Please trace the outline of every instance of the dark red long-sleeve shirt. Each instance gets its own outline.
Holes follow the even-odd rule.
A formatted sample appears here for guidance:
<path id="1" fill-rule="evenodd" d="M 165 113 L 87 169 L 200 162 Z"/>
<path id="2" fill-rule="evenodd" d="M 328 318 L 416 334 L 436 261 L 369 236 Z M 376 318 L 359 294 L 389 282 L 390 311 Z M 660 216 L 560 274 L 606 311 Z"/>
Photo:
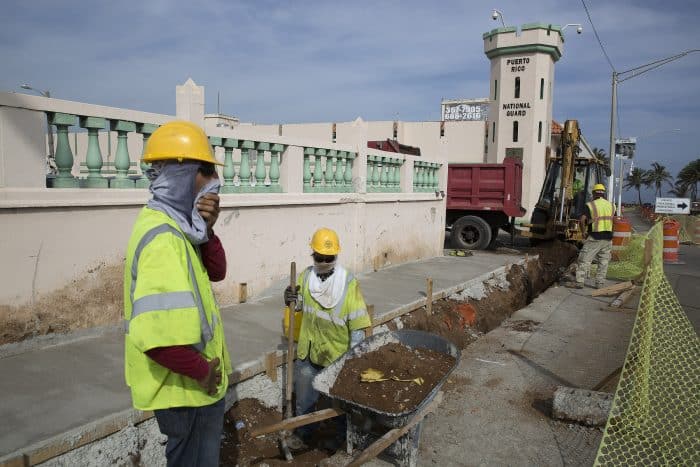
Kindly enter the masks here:
<path id="1" fill-rule="evenodd" d="M 208 374 L 208 364 L 206 359 L 192 347 L 188 345 L 175 346 L 154 348 L 145 352 L 149 357 L 158 363 L 174 372 L 199 380 L 203 379 Z M 209 241 L 200 246 L 202 260 L 211 281 L 218 282 L 225 278 L 227 265 L 225 253 L 220 239 L 214 234 Z"/>

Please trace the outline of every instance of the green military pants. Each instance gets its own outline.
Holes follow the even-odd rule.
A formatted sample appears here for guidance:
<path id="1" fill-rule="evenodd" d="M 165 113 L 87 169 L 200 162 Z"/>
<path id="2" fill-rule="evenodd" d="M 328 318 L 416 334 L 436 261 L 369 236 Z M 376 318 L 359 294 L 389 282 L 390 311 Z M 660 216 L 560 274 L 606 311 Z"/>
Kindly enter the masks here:
<path id="1" fill-rule="evenodd" d="M 576 283 L 583 285 L 585 279 L 588 275 L 591 264 L 594 258 L 597 259 L 598 266 L 596 274 L 596 285 L 602 285 L 606 277 L 612 249 L 612 244 L 611 240 L 596 240 L 590 237 L 585 242 L 578 256 L 576 275 Z"/>

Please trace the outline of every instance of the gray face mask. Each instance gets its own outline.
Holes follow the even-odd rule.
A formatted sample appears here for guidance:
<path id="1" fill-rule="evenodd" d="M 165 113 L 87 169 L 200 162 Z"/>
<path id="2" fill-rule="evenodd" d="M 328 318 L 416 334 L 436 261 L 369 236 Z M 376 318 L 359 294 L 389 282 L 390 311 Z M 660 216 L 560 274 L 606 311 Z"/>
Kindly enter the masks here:
<path id="1" fill-rule="evenodd" d="M 313 269 L 317 276 L 318 275 L 328 274 L 333 271 L 336 265 L 337 259 L 330 263 L 322 262 L 318 262 L 314 261 Z"/>
<path id="2" fill-rule="evenodd" d="M 213 179 L 203 187 L 198 193 L 194 193 L 195 179 L 200 163 L 187 161 L 182 163 L 154 163 L 147 175 L 151 181 L 150 190 L 154 197 L 147 203 L 149 207 L 163 212 L 170 216 L 179 226 L 192 244 L 198 245 L 208 241 L 206 224 L 196 208 L 196 201 L 206 193 L 218 193 L 220 184 L 219 179 Z"/>

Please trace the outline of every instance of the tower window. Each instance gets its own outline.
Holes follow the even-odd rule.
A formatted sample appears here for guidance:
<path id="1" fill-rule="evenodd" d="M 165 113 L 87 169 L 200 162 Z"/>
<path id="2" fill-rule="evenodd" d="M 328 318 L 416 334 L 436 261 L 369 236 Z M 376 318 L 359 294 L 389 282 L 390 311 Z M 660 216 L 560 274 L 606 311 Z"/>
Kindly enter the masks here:
<path id="1" fill-rule="evenodd" d="M 513 124 L 513 142 L 518 142 L 518 121 L 514 121 Z"/>
<path id="2" fill-rule="evenodd" d="M 542 100 L 544 96 L 544 78 L 541 78 L 540 85 L 540 99 Z"/>
<path id="3" fill-rule="evenodd" d="M 516 77 L 515 80 L 515 99 L 520 98 L 520 77 Z"/>
<path id="4" fill-rule="evenodd" d="M 494 80 L 494 95 L 493 99 L 496 100 L 497 100 L 498 96 L 498 80 Z"/>
<path id="5" fill-rule="evenodd" d="M 540 121 L 538 125 L 538 142 L 541 142 L 542 138 L 542 121 Z"/>
<path id="6" fill-rule="evenodd" d="M 446 122 L 442 121 L 440 123 L 440 137 L 444 137 L 445 135 L 445 123 Z"/>
<path id="7" fill-rule="evenodd" d="M 495 142 L 495 132 L 496 124 L 494 121 L 492 124 L 492 142 Z"/>

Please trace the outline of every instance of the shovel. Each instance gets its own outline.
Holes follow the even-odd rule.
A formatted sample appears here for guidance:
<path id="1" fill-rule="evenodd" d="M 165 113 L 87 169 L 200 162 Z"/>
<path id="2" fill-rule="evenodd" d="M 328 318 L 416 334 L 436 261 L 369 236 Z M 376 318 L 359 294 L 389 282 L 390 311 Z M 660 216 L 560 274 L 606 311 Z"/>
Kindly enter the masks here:
<path id="1" fill-rule="evenodd" d="M 289 323 L 287 339 L 288 340 L 287 357 L 286 404 L 285 411 L 285 419 L 292 419 L 292 403 L 293 381 L 294 349 L 294 337 L 295 323 L 294 323 L 296 303 L 292 301 L 289 305 L 290 312 L 289 315 Z M 287 442 L 289 434 L 287 430 L 280 431 L 279 443 L 281 448 L 287 461 L 292 461 L 293 458 Z M 296 263 L 292 262 L 290 268 L 290 287 L 294 292 L 296 289 Z"/>

